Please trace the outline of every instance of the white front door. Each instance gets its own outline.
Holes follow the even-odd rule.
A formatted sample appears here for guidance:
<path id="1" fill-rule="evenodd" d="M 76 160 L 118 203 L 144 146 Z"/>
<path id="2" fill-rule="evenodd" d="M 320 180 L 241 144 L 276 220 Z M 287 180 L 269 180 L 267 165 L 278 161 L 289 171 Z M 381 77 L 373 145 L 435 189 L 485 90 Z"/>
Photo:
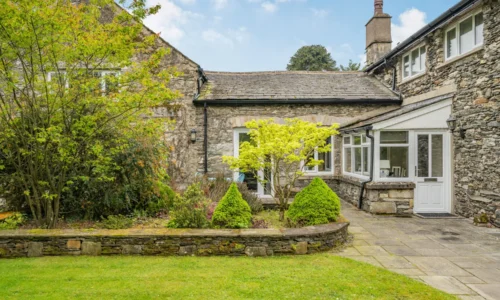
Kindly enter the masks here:
<path id="1" fill-rule="evenodd" d="M 415 137 L 416 152 L 415 169 L 416 186 L 415 195 L 415 212 L 420 213 L 449 213 L 451 208 L 450 193 L 450 174 L 449 170 L 450 166 L 449 159 L 450 155 L 449 148 L 448 134 L 443 132 L 416 132 Z"/>

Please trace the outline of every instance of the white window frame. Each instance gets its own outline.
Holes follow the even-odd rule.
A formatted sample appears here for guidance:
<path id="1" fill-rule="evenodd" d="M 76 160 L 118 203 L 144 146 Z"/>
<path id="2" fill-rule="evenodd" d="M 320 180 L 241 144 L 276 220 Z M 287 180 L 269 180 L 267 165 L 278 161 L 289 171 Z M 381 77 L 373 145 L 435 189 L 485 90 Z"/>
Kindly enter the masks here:
<path id="1" fill-rule="evenodd" d="M 415 146 L 413 142 L 414 134 L 412 130 L 402 129 L 398 129 L 390 130 L 382 129 L 377 131 L 375 136 L 376 140 L 375 151 L 375 163 L 374 167 L 375 171 L 374 176 L 375 180 L 379 181 L 398 182 L 408 182 L 414 180 L 414 162 L 411 157 L 413 156 Z M 407 177 L 381 177 L 380 174 L 381 169 L 380 166 L 380 156 L 382 147 L 407 147 L 408 151 L 407 158 L 407 164 L 408 168 L 407 173 Z M 408 139 L 407 143 L 393 144 L 383 144 L 381 141 L 381 133 L 384 132 L 407 132 Z"/>
<path id="2" fill-rule="evenodd" d="M 402 77 L 405 81 L 406 80 L 413 77 L 418 75 L 423 74 L 426 72 L 427 56 L 427 48 L 425 44 L 420 44 L 419 46 L 415 47 L 403 55 L 401 61 Z M 422 64 L 422 49 L 425 49 L 425 54 L 424 54 L 426 58 L 424 63 L 423 66 L 419 72 L 415 73 L 413 73 L 411 62 L 412 62 L 412 54 L 415 50 L 419 50 L 420 64 Z M 405 77 L 405 62 L 404 62 L 406 57 L 410 58 L 409 59 L 409 75 Z"/>
<path id="3" fill-rule="evenodd" d="M 303 169 L 306 176 L 330 175 L 334 175 L 334 136 L 330 136 L 330 145 L 331 147 L 330 152 L 324 152 L 330 154 L 331 164 L 331 170 L 329 171 L 318 171 L 319 167 L 320 166 L 314 166 L 314 169 L 310 170 L 307 169 L 304 162 L 302 164 Z M 318 161 L 319 154 L 315 149 L 314 154 L 314 159 Z"/>
<path id="4" fill-rule="evenodd" d="M 237 158 L 239 157 L 239 146 L 240 148 L 239 139 L 239 134 L 242 133 L 249 133 L 251 129 L 245 128 L 234 128 L 233 131 L 233 135 L 234 157 Z M 257 184 L 257 193 L 256 193 L 259 198 L 273 198 L 273 195 L 268 195 L 264 194 L 264 187 L 259 181 Z M 240 172 L 238 171 L 234 171 L 233 174 L 233 182 L 237 182 Z M 262 170 L 258 171 L 258 177 L 263 177 L 264 175 Z M 273 193 L 273 189 L 271 186 L 271 193 Z"/>
<path id="5" fill-rule="evenodd" d="M 445 42 L 444 47 L 445 45 L 445 61 L 453 59 L 467 54 L 476 50 L 484 45 L 484 27 L 483 30 L 483 36 L 482 43 L 476 44 L 477 37 L 476 36 L 476 16 L 483 13 L 483 27 L 484 25 L 484 15 L 482 9 L 478 9 L 468 14 L 455 23 L 451 26 L 446 29 L 444 38 Z M 461 53 L 460 34 L 460 26 L 463 22 L 472 17 L 472 28 L 474 44 L 472 48 L 465 52 Z M 455 55 L 448 57 L 448 33 L 453 30 L 456 30 L 456 42 L 457 52 Z"/>
<path id="6" fill-rule="evenodd" d="M 118 70 L 94 70 L 93 69 L 92 74 L 99 73 L 101 74 L 101 91 L 104 93 L 106 90 L 106 83 L 105 76 L 108 74 L 115 74 L 116 76 L 120 76 L 121 72 Z M 57 73 L 66 75 L 68 73 L 65 71 L 60 71 L 58 72 L 52 71 L 47 73 L 48 75 L 47 79 L 49 83 L 50 82 L 52 81 L 52 77 Z M 65 87 L 69 89 L 70 84 L 68 79 L 66 77 Z"/>
<path id="7" fill-rule="evenodd" d="M 66 76 L 66 74 L 68 73 L 65 71 L 60 71 L 58 72 L 52 71 L 47 73 L 47 81 L 50 82 L 52 81 L 52 77 L 56 74 L 60 74 Z M 65 82 L 65 88 L 69 88 L 69 82 L 67 78 L 68 77 L 66 77 Z"/>
<path id="8" fill-rule="evenodd" d="M 342 171 L 344 175 L 365 179 L 368 179 L 369 177 L 371 165 L 371 154 L 370 139 L 367 138 L 365 134 L 352 134 L 348 135 L 342 135 L 342 154 L 343 160 L 342 167 Z M 361 166 L 362 170 L 361 173 L 355 171 L 355 149 L 359 149 L 357 148 L 361 149 Z M 345 160 L 347 151 L 351 151 L 351 159 L 350 163 L 351 167 L 351 172 L 346 171 L 346 164 Z M 364 161 L 363 149 L 366 149 L 368 162 L 367 165 L 369 170 L 363 170 Z M 354 137 L 360 137 L 361 142 L 358 146 L 354 144 Z M 345 137 L 350 137 L 350 144 L 344 144 Z"/>

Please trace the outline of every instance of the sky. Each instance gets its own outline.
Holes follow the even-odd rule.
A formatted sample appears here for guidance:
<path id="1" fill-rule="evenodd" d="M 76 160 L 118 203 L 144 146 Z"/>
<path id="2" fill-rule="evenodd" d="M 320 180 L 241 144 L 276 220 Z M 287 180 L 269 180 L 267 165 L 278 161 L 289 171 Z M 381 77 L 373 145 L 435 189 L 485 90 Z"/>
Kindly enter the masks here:
<path id="1" fill-rule="evenodd" d="M 147 18 L 144 23 L 155 32 L 159 32 L 164 39 L 206 70 L 239 72 L 285 70 L 290 58 L 300 47 L 308 45 L 324 45 L 338 64 L 347 65 L 350 59 L 356 62 L 365 62 L 365 24 L 373 15 L 373 0 L 147 0 L 148 5 L 159 4 L 163 7 L 157 14 Z M 392 28 L 393 46 L 402 41 L 457 3 L 459 0 L 384 0 L 384 11 L 392 16 Z"/>

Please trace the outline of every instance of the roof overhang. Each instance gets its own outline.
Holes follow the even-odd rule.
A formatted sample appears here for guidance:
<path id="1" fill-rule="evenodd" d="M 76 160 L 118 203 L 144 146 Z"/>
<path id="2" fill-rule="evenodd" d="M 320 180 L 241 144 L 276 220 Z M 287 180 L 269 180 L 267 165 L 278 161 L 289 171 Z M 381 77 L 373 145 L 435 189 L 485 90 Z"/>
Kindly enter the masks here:
<path id="1" fill-rule="evenodd" d="M 298 105 L 313 104 L 317 105 L 342 104 L 362 104 L 371 105 L 369 104 L 378 105 L 400 105 L 403 100 L 393 99 L 356 99 L 334 98 L 321 98 L 317 99 L 314 98 L 310 99 L 218 99 L 220 100 L 214 99 L 209 100 L 197 99 L 193 100 L 194 106 L 202 106 L 206 104 L 208 106 L 237 106 L 268 105 L 286 105 L 291 104 Z"/>

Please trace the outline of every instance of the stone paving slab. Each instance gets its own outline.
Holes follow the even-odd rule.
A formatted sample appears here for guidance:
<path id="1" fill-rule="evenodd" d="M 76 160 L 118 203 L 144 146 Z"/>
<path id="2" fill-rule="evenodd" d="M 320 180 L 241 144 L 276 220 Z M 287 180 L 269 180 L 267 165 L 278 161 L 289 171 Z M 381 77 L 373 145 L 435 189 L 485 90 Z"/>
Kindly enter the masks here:
<path id="1" fill-rule="evenodd" d="M 336 254 L 352 259 L 372 264 L 426 283 L 451 294 L 457 295 L 460 299 L 474 300 L 479 299 L 500 299 L 500 229 L 494 229 L 473 226 L 471 220 L 463 218 L 453 219 L 440 219 L 402 218 L 383 216 L 375 216 L 359 210 L 347 203 L 343 203 L 342 213 L 351 223 L 349 231 L 354 238 L 351 246 Z"/>
<path id="2" fill-rule="evenodd" d="M 480 295 L 486 299 L 491 300 L 500 300 L 500 284 L 472 284 L 468 286 L 475 291 Z"/>
<path id="3" fill-rule="evenodd" d="M 455 278 L 447 276 L 420 276 L 421 279 L 426 283 L 436 288 L 444 291 L 450 294 L 460 295 L 464 295 L 477 294 Z"/>

